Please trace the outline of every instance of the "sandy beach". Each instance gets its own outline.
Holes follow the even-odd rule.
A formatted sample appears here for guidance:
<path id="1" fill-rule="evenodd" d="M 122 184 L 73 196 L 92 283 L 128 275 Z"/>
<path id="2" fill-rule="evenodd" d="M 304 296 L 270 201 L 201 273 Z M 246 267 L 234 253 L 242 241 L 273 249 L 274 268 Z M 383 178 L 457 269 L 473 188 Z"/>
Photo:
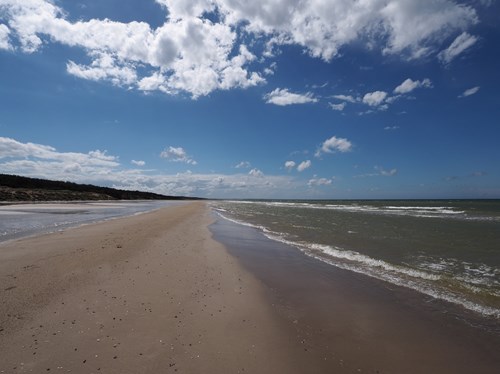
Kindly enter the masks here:
<path id="1" fill-rule="evenodd" d="M 498 336 L 473 327 L 440 312 L 423 297 L 331 267 L 268 241 L 260 240 L 255 234 L 215 220 L 205 202 L 193 202 L 161 209 L 157 211 L 15 241 L 0 246 L 0 372 L 7 373 L 293 373 L 469 373 L 494 373 L 500 366 Z"/>
<path id="2" fill-rule="evenodd" d="M 223 246 L 212 240 L 207 227 L 210 217 L 204 203 L 191 203 L 137 216 L 124 218 L 14 242 L 2 246 L 0 250 L 0 277 L 2 300 L 0 307 L 0 372 L 11 373 L 33 372 L 114 373 L 210 373 L 265 372 L 284 373 L 303 372 L 312 361 L 301 359 L 303 348 L 275 316 L 267 303 L 264 288 L 225 251 Z"/>

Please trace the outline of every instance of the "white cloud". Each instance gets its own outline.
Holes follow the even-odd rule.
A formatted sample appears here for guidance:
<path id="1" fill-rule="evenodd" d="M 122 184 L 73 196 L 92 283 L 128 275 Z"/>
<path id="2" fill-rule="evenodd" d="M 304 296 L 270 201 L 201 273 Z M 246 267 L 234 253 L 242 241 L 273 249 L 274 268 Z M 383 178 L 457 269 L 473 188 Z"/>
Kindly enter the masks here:
<path id="1" fill-rule="evenodd" d="M 0 49 L 11 50 L 12 48 L 9 38 L 10 30 L 5 24 L 0 24 Z"/>
<path id="2" fill-rule="evenodd" d="M 195 165 L 197 165 L 197 162 L 187 155 L 186 151 L 181 147 L 177 147 L 169 146 L 169 147 L 162 151 L 160 155 L 161 158 L 164 158 L 170 161 L 179 162 L 184 162 L 188 164 Z"/>
<path id="3" fill-rule="evenodd" d="M 289 92 L 288 89 L 280 89 L 278 88 L 265 95 L 264 98 L 268 104 L 273 104 L 281 106 L 285 106 L 290 105 L 297 104 L 314 103 L 318 101 L 313 95 L 313 94 L 309 92 L 305 94 L 300 94 Z"/>
<path id="4" fill-rule="evenodd" d="M 270 75 L 274 75 L 275 72 L 272 69 L 268 68 L 264 68 L 263 72 L 264 74 L 269 76 Z"/>
<path id="5" fill-rule="evenodd" d="M 399 171 L 395 168 L 388 170 L 386 170 L 380 167 L 376 167 L 377 170 L 379 171 L 380 175 L 385 176 L 395 176 L 398 172 Z"/>
<path id="6" fill-rule="evenodd" d="M 249 175 L 253 177 L 262 177 L 264 176 L 263 172 L 258 169 L 254 168 L 255 169 L 250 170 L 248 174 Z"/>
<path id="7" fill-rule="evenodd" d="M 280 197 L 287 193 L 285 190 L 299 184 L 288 176 L 270 176 L 262 175 L 258 178 L 245 174 L 234 174 L 230 175 L 222 174 L 208 174 L 180 173 L 173 175 L 133 175 L 123 177 L 123 183 L 120 181 L 114 186 L 119 188 L 122 186 L 127 189 L 145 190 L 172 195 L 183 195 L 207 197 L 242 197 L 246 198 L 255 197 Z"/>
<path id="8" fill-rule="evenodd" d="M 109 155 L 107 155 L 107 151 L 94 150 L 89 152 L 89 156 L 93 157 L 93 158 L 105 161 L 109 161 L 111 162 L 116 161 L 119 159 L 115 156 Z"/>
<path id="9" fill-rule="evenodd" d="M 468 49 L 474 45 L 478 40 L 478 38 L 466 32 L 464 32 L 457 37 L 456 37 L 449 47 L 439 53 L 438 57 L 444 64 L 448 64 L 454 59 Z"/>
<path id="10" fill-rule="evenodd" d="M 327 81 L 321 84 L 314 84 L 310 86 L 313 89 L 322 89 L 328 86 L 329 84 L 329 82 Z"/>
<path id="11" fill-rule="evenodd" d="M 285 168 L 289 171 L 291 171 L 296 165 L 297 164 L 293 161 L 286 161 L 285 164 Z"/>
<path id="12" fill-rule="evenodd" d="M 22 143 L 10 138 L 0 137 L 0 159 L 24 158 L 23 161 L 34 162 L 29 158 L 35 158 L 39 160 L 46 161 L 62 165 L 64 169 L 68 164 L 73 165 L 77 164 L 86 167 L 91 167 L 112 168 L 118 166 L 118 157 L 110 155 L 105 151 L 95 150 L 86 154 L 69 152 L 58 152 L 55 148 L 48 146 L 32 143 Z"/>
<path id="13" fill-rule="evenodd" d="M 333 95 L 332 98 L 333 98 L 344 101 L 352 103 L 354 103 L 358 101 L 358 99 L 357 99 L 351 95 L 344 95 L 341 94 L 337 95 Z"/>
<path id="14" fill-rule="evenodd" d="M 87 153 L 67 152 L 59 152 L 54 147 L 33 143 L 22 143 L 10 138 L 0 137 L 0 171 L 3 173 L 24 175 L 43 178 L 48 178 L 60 180 L 73 180 L 77 181 L 86 176 L 91 175 L 94 180 L 110 177 L 119 166 L 118 157 L 108 154 L 104 151 L 95 150 Z"/>
<path id="15" fill-rule="evenodd" d="M 93 62 L 88 66 L 76 64 L 75 62 L 69 61 L 67 65 L 67 72 L 80 78 L 96 81 L 107 80 L 113 84 L 118 86 L 131 85 L 137 81 L 137 76 L 135 70 L 131 65 L 127 66 L 125 65 L 119 66 L 115 58 L 110 55 L 102 53 L 96 53 Z"/>
<path id="16" fill-rule="evenodd" d="M 392 126 L 388 126 L 384 127 L 384 130 L 388 131 L 395 130 L 399 129 L 400 127 L 396 125 Z"/>
<path id="17" fill-rule="evenodd" d="M 362 100 L 367 105 L 375 107 L 381 105 L 387 97 L 387 93 L 383 91 L 376 91 L 369 93 L 365 94 Z"/>
<path id="18" fill-rule="evenodd" d="M 175 174 L 171 175 L 159 173 L 155 174 L 150 170 L 128 169 L 121 165 L 117 156 L 110 155 L 103 151 L 91 151 L 87 153 L 69 152 L 61 152 L 50 146 L 32 143 L 23 143 L 10 138 L 0 137 L 0 173 L 14 174 L 47 179 L 72 181 L 78 183 L 87 183 L 131 190 L 149 191 L 169 195 L 182 195 L 208 197 L 263 197 L 276 198 L 286 196 L 294 197 L 289 193 L 300 187 L 301 183 L 289 176 L 271 175 L 265 175 L 257 170 L 250 174 L 218 174 L 214 173 L 200 174 L 189 172 Z"/>
<path id="19" fill-rule="evenodd" d="M 478 86 L 474 87 L 473 87 L 466 90 L 460 95 L 457 97 L 461 98 L 473 95 L 477 93 L 480 89 L 480 87 Z"/>
<path id="20" fill-rule="evenodd" d="M 348 103 L 361 103 L 377 109 L 379 111 L 384 111 L 388 109 L 390 104 L 392 104 L 399 99 L 405 96 L 402 95 L 409 93 L 418 88 L 432 88 L 432 82 L 428 78 L 413 81 L 412 79 L 408 78 L 395 88 L 393 91 L 396 95 L 389 96 L 388 92 L 380 90 L 369 92 L 360 97 L 349 95 L 333 95 L 332 98 L 345 101 L 337 104 L 331 103 L 329 105 L 333 110 L 342 111 Z M 369 110 L 358 113 L 362 115 L 373 113 L 374 109 Z"/>
<path id="21" fill-rule="evenodd" d="M 421 81 L 418 80 L 414 81 L 409 78 L 404 81 L 398 86 L 394 89 L 394 93 L 399 94 L 405 94 L 411 92 L 417 88 L 431 88 L 433 83 L 429 80 L 431 79 L 426 78 Z"/>
<path id="22" fill-rule="evenodd" d="M 122 23 L 106 19 L 91 19 L 87 21 L 69 21 L 62 9 L 50 2 L 41 0 L 31 0 L 20 3 L 13 0 L 0 0 L 0 9 L 5 12 L 8 23 L 15 32 L 20 49 L 31 54 L 41 48 L 44 42 L 56 42 L 74 47 L 78 47 L 86 51 L 91 60 L 90 64 L 72 61 L 67 62 L 67 72 L 83 79 L 96 80 L 105 80 L 117 85 L 125 85 L 147 90 L 155 89 L 172 94 L 180 92 L 187 92 L 195 98 L 218 89 L 227 89 L 252 86 L 265 82 L 258 72 L 249 72 L 246 67 L 255 57 L 242 43 L 236 45 L 236 34 L 232 27 L 221 22 L 215 23 L 201 16 L 180 12 L 181 17 L 174 19 L 170 16 L 163 25 L 155 29 L 145 22 Z M 169 10 L 180 9 L 179 2 L 168 2 Z"/>
<path id="23" fill-rule="evenodd" d="M 338 138 L 334 136 L 324 141 L 320 148 L 316 151 L 315 156 L 318 157 L 322 155 L 320 154 L 327 153 L 332 153 L 339 152 L 343 153 L 348 152 L 352 150 L 352 143 L 348 140 L 344 138 Z"/>
<path id="24" fill-rule="evenodd" d="M 432 44 L 432 38 L 436 41 L 442 41 L 453 32 L 458 30 L 462 30 L 473 24 L 478 22 L 477 16 L 475 10 L 468 6 L 445 0 L 418 2 L 409 0 L 405 1 L 392 1 L 388 3 L 382 11 L 386 17 L 392 20 L 391 25 L 393 29 L 392 35 L 388 44 L 385 50 L 386 53 L 395 53 L 407 49 L 410 54 L 409 58 L 421 58 L 430 55 L 435 49 L 435 45 Z"/>
<path id="25" fill-rule="evenodd" d="M 131 163 L 137 166 L 145 166 L 146 162 L 145 164 L 145 161 L 139 160 L 131 160 Z"/>
<path id="26" fill-rule="evenodd" d="M 317 177 L 313 178 L 308 181 L 308 185 L 311 187 L 316 186 L 321 186 L 330 185 L 332 184 L 332 180 L 331 179 L 323 178 L 315 178 Z"/>
<path id="27" fill-rule="evenodd" d="M 344 101 L 343 103 L 337 104 L 329 103 L 330 108 L 337 111 L 343 111 L 346 105 L 346 104 Z"/>
<path id="28" fill-rule="evenodd" d="M 227 0 L 218 0 L 222 11 L 226 16 L 228 22 L 232 24 L 247 22 L 246 31 L 274 35 L 274 44 L 296 44 L 301 46 L 312 56 L 328 60 L 336 57 L 341 47 L 355 41 L 369 39 L 372 45 L 376 45 L 388 54 L 405 54 L 411 57 L 424 55 L 424 50 L 429 52 L 435 48 L 435 42 L 441 40 L 454 31 L 463 29 L 477 21 L 476 12 L 469 6 L 460 5 L 448 0 L 441 0 L 417 2 L 409 0 L 367 1 L 362 3 L 339 0 L 326 1 L 322 0 L 300 1 L 294 0 L 257 0 L 250 2 Z M 383 44 L 379 46 L 379 40 L 386 40 Z"/>
<path id="29" fill-rule="evenodd" d="M 235 166 L 235 168 L 249 168 L 251 167 L 251 163 L 247 161 L 241 161 L 240 163 Z"/>
<path id="30" fill-rule="evenodd" d="M 0 27 L 0 49 L 11 46 L 26 53 L 34 53 L 49 43 L 58 43 L 83 50 L 91 61 L 67 61 L 67 71 L 83 79 L 102 80 L 118 85 L 134 87 L 140 90 L 157 90 L 170 94 L 186 92 L 196 98 L 217 90 L 251 87 L 266 82 L 262 75 L 271 73 L 276 68 L 260 67 L 252 62 L 269 60 L 284 45 L 298 45 L 311 56 L 328 61 L 338 56 L 341 48 L 352 43 L 362 43 L 369 48 L 406 58 L 418 58 L 432 55 L 444 40 L 456 33 L 464 31 L 447 50 L 442 52 L 440 59 L 448 62 L 477 41 L 464 30 L 478 22 L 476 12 L 471 5 L 459 4 L 450 0 L 421 1 L 399 0 L 353 2 L 342 0 L 256 0 L 249 2 L 230 0 L 156 0 L 162 5 L 166 16 L 163 24 L 155 27 L 143 21 L 121 22 L 108 19 L 80 20 L 78 14 L 69 14 L 58 5 L 63 3 L 46 0 L 0 0 L 0 20 L 5 24 Z M 249 46 L 262 54 L 255 57 Z M 264 52 L 260 51 L 259 45 L 265 45 Z"/>
<path id="31" fill-rule="evenodd" d="M 373 167 L 376 171 L 375 173 L 371 173 L 363 174 L 355 176 L 357 178 L 372 177 L 383 176 L 390 177 L 395 176 L 398 172 L 399 171 L 395 168 L 388 170 L 378 166 Z"/>
<path id="32" fill-rule="evenodd" d="M 307 160 L 302 162 L 297 166 L 297 170 L 300 172 L 301 172 L 309 168 L 312 164 L 310 160 Z"/>

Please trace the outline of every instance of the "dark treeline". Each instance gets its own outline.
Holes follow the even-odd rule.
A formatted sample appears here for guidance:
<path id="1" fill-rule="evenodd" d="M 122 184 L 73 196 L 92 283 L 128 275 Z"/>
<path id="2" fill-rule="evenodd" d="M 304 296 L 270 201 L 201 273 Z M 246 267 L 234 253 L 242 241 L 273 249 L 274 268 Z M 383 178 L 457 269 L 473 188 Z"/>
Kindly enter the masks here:
<path id="1" fill-rule="evenodd" d="M 71 182 L 56 181 L 5 174 L 0 174 L 0 201 L 9 201 L 34 200 L 38 201 L 49 200 L 146 200 L 176 200 L 193 199 L 181 196 L 170 196 L 147 192 L 122 190 L 106 187 L 102 187 L 86 184 L 79 184 Z"/>

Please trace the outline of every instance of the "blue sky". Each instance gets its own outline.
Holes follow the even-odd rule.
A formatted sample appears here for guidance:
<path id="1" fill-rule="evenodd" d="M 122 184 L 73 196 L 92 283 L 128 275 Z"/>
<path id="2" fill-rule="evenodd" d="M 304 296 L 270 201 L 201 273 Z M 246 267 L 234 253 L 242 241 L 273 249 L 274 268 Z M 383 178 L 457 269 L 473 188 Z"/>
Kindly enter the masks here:
<path id="1" fill-rule="evenodd" d="M 0 0 L 0 172 L 150 191 L 167 194 L 227 198 L 500 198 L 500 90 L 500 7 L 497 1 L 447 1 L 377 0 L 366 2 L 335 0 L 274 0 L 246 2 L 231 0 L 81 0 Z"/>

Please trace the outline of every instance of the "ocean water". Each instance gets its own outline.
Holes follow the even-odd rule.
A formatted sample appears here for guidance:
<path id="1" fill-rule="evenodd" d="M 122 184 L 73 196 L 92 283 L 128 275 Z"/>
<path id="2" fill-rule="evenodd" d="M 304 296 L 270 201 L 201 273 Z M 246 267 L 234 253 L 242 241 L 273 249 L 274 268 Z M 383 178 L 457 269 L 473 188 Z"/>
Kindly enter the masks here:
<path id="1" fill-rule="evenodd" d="M 53 232 L 67 228 L 114 218 L 142 213 L 170 205 L 181 204 L 183 202 L 169 201 L 125 201 L 107 202 L 94 202 L 31 204 L 10 204 L 0 205 L 0 242 L 38 234 Z"/>
<path id="2" fill-rule="evenodd" d="M 298 248 L 306 254 L 337 267 L 359 273 L 401 286 L 407 287 L 435 298 L 448 301 L 485 316 L 500 319 L 500 200 L 466 200 L 392 201 L 217 201 L 212 203 L 213 209 L 223 218 L 261 230 L 269 238 Z"/>

